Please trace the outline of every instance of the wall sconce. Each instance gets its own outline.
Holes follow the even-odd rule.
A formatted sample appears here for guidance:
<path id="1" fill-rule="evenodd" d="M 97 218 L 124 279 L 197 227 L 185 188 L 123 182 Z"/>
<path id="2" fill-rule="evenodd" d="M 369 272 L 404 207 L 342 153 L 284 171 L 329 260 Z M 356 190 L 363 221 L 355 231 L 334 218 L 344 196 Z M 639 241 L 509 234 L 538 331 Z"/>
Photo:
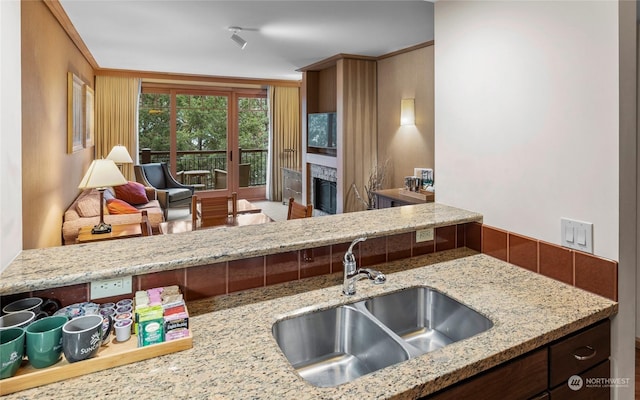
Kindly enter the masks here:
<path id="1" fill-rule="evenodd" d="M 401 115 L 400 120 L 401 126 L 411 125 L 415 125 L 415 98 L 410 98 L 406 99 L 401 99 Z"/>

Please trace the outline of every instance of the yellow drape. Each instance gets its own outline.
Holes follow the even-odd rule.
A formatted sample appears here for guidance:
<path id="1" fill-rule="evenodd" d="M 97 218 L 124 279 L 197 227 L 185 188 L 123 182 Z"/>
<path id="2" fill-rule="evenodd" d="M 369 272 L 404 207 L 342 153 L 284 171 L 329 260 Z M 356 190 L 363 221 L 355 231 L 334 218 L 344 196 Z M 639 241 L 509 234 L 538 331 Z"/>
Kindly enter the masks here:
<path id="1" fill-rule="evenodd" d="M 138 126 L 138 103 L 140 88 L 140 80 L 136 78 L 127 78 L 104 76 L 96 76 L 95 103 L 96 110 L 95 121 L 96 136 L 95 141 L 96 159 L 105 158 L 115 145 L 125 145 L 135 163 L 137 159 L 138 148 L 137 144 Z M 133 164 L 125 164 L 122 169 L 124 176 L 129 180 L 134 180 Z"/>
<path id="2" fill-rule="evenodd" d="M 298 87 L 271 87 L 269 92 L 272 129 L 271 149 L 272 153 L 270 197 L 271 201 L 282 201 L 282 174 L 281 167 L 300 170 L 301 158 L 300 91 Z"/>

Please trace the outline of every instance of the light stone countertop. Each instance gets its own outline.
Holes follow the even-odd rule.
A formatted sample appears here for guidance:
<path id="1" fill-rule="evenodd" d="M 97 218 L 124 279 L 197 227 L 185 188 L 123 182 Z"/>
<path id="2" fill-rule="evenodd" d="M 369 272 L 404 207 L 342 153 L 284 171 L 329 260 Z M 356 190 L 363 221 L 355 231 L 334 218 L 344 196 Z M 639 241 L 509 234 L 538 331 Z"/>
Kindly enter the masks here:
<path id="1" fill-rule="evenodd" d="M 121 276 L 136 275 L 214 263 L 347 242 L 362 236 L 377 237 L 436 227 L 472 222 L 482 222 L 482 214 L 435 203 L 350 213 L 258 225 L 212 229 L 176 234 L 126 239 L 22 251 L 16 258 L 0 275 L 0 295 L 5 295 L 65 286 Z"/>
<path id="2" fill-rule="evenodd" d="M 144 400 L 161 398 L 180 399 L 414 399 L 428 394 L 518 356 L 617 313 L 617 303 L 468 249 L 462 248 L 375 266 L 388 275 L 387 284 L 373 285 L 367 281 L 358 282 L 356 296 L 341 296 L 341 274 L 336 274 L 226 295 L 189 304 L 194 347 L 188 350 L 8 395 L 7 399 L 31 399 L 42 398 L 73 399 L 87 396 Z M 280 351 L 271 333 L 272 325 L 279 320 L 304 310 L 322 309 L 412 287 L 430 286 L 468 305 L 491 319 L 494 325 L 490 330 L 430 353 L 386 368 L 334 388 L 315 388 L 298 376 Z"/>

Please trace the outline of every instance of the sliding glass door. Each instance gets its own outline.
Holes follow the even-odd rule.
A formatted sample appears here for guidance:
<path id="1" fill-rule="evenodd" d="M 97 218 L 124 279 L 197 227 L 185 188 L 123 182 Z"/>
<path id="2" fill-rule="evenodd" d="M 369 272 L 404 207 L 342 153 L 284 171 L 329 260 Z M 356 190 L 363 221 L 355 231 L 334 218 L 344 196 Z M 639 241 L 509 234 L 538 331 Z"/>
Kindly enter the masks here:
<path id="1" fill-rule="evenodd" d="M 209 195 L 228 195 L 233 191 L 237 192 L 240 198 L 261 199 L 265 197 L 268 142 L 268 110 L 265 90 L 206 90 L 154 89 L 143 90 L 140 102 L 139 141 L 142 163 L 163 161 L 168 163 L 173 174 L 181 182 L 192 185 Z"/>

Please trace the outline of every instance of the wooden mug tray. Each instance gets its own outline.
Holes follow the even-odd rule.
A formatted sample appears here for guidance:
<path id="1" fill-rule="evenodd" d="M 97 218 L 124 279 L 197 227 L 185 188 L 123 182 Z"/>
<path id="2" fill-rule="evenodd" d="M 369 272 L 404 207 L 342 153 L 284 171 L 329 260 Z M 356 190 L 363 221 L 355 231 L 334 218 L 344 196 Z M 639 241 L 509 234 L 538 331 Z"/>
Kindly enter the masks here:
<path id="1" fill-rule="evenodd" d="M 103 346 L 95 357 L 70 364 L 64 357 L 57 363 L 47 368 L 37 369 L 32 366 L 25 360 L 13 377 L 0 380 L 0 396 L 91 373 L 156 357 L 192 348 L 192 334 L 189 330 L 189 336 L 174 340 L 142 347 L 137 347 L 137 335 L 132 335 L 130 339 L 122 343 L 115 340 L 115 334 L 107 346 Z"/>

